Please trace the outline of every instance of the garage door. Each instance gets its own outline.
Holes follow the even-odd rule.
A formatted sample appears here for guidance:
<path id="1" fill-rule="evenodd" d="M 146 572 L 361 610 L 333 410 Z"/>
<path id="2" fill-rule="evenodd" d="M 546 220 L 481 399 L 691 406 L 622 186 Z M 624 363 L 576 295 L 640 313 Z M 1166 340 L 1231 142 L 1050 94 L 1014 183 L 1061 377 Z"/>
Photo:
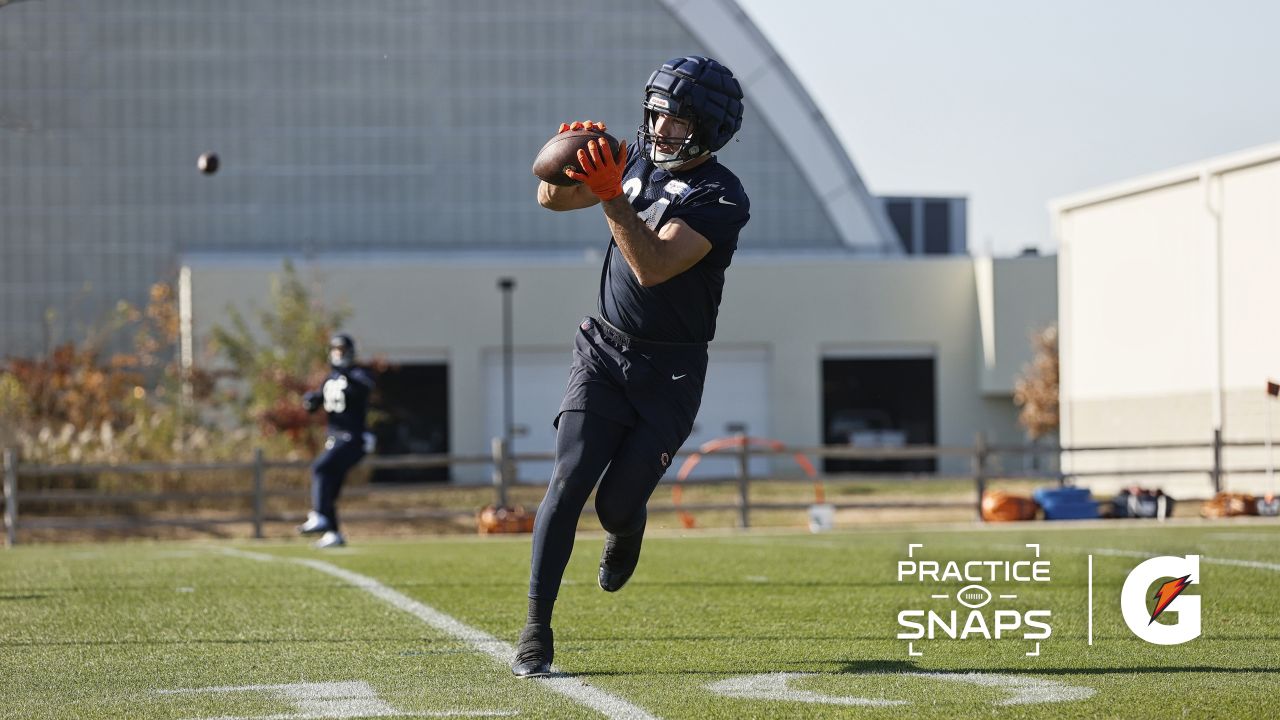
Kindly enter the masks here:
<path id="1" fill-rule="evenodd" d="M 734 425 L 745 425 L 747 434 L 757 437 L 770 437 L 768 380 L 769 376 L 769 354 L 765 348 L 712 347 L 702 403 L 693 432 L 685 445 L 686 450 L 694 450 L 706 441 L 733 434 L 729 428 Z M 700 463 L 692 477 L 737 475 L 737 460 L 729 458 L 707 458 Z M 757 457 L 752 459 L 750 469 L 753 475 L 766 475 L 772 466 L 769 458 Z M 675 470 L 670 473 L 670 479 L 674 479 Z"/>
<path id="2" fill-rule="evenodd" d="M 685 447 L 692 450 L 705 441 L 730 434 L 727 427 L 734 424 L 744 424 L 751 435 L 769 436 L 768 389 L 769 354 L 765 348 L 713 348 L 701 408 L 692 434 Z M 516 453 L 549 452 L 554 449 L 555 431 L 551 424 L 564 393 L 570 362 L 570 351 L 567 347 L 561 350 L 525 350 L 515 352 L 513 373 L 514 391 L 513 413 L 515 425 L 525 431 L 512 443 Z M 502 353 L 494 349 L 485 353 L 486 391 L 486 432 L 489 437 L 501 436 L 503 419 L 502 374 Z M 522 481 L 545 481 L 551 476 L 551 462 L 526 462 L 519 465 L 518 476 Z M 697 476 L 726 475 L 736 473 L 736 461 L 730 459 L 706 460 L 698 469 Z M 767 458 L 755 458 L 752 463 L 752 473 L 765 474 L 771 466 Z"/>
<path id="3" fill-rule="evenodd" d="M 560 350 L 528 350 L 515 352 L 513 359 L 513 415 L 515 427 L 524 431 L 513 440 L 514 453 L 544 453 L 554 450 L 555 432 L 552 423 L 564 394 L 571 360 L 571 350 L 566 347 Z M 503 435 L 503 397 L 502 352 L 495 350 L 485 352 L 486 402 L 486 433 L 489 438 Z M 518 465 L 518 478 L 525 481 L 546 481 L 551 475 L 552 462 L 523 462 Z"/>

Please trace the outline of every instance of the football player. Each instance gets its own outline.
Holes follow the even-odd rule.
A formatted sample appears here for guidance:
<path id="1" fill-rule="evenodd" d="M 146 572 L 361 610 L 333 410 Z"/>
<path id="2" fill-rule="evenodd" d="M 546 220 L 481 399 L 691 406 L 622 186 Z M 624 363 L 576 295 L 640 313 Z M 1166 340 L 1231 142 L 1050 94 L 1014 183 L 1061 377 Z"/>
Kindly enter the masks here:
<path id="1" fill-rule="evenodd" d="M 355 345 L 350 335 L 338 334 L 329 339 L 330 374 L 320 389 L 308 392 L 303 397 L 304 408 L 310 413 L 323 408 L 327 417 L 327 434 L 323 450 L 312 465 L 312 508 L 305 522 L 296 529 L 303 534 L 323 534 L 314 547 L 323 548 L 345 545 L 345 538 L 339 529 L 336 502 L 347 472 L 363 458 L 366 452 L 366 414 L 374 382 L 369 374 L 355 365 Z"/>
<path id="2" fill-rule="evenodd" d="M 597 580 L 604 591 L 617 592 L 627 583 L 639 561 L 649 496 L 691 431 L 700 401 L 725 276 L 749 213 L 749 201 L 738 178 L 713 155 L 740 129 L 743 111 L 741 86 L 726 67 L 705 56 L 673 58 L 652 74 L 645 87 L 642 122 L 633 148 L 621 143 L 615 157 L 603 138 L 578 155 L 583 172 L 567 169 L 566 174 L 579 183 L 565 187 L 540 182 L 537 195 L 540 206 L 557 212 L 600 206 L 612 236 L 604 260 L 598 298 L 598 317 L 584 317 L 576 333 L 570 379 L 556 418 L 556 460 L 549 487 L 538 512 L 533 536 L 527 624 L 520 637 L 512 672 L 521 678 L 549 674 L 553 657 L 552 610 L 573 545 L 576 527 L 587 497 L 597 485 L 595 507 L 606 534 Z M 562 124 L 560 130 L 605 129 L 600 122 Z"/>

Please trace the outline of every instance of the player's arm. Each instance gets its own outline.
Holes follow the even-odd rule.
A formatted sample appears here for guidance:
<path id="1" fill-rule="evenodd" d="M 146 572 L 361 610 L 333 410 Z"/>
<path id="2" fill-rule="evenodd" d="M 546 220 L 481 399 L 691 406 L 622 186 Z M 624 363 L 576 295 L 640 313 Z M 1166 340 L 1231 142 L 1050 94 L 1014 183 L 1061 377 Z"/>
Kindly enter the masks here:
<path id="1" fill-rule="evenodd" d="M 537 199 L 540 206 L 553 211 L 563 211 L 581 209 L 593 206 L 599 202 L 595 195 L 584 185 L 560 186 L 554 185 L 540 180 L 537 193 Z"/>
<path id="2" fill-rule="evenodd" d="M 713 249 L 709 240 L 678 218 L 667 223 L 656 233 L 639 217 L 622 191 L 621 179 L 626 160 L 627 149 L 625 141 L 620 144 L 617 159 L 612 157 L 606 141 L 588 144 L 589 154 L 581 149 L 578 153 L 578 160 L 585 173 L 566 172 L 569 176 L 582 182 L 600 200 L 614 239 L 640 284 L 649 287 L 659 284 L 687 270 Z"/>
<path id="3" fill-rule="evenodd" d="M 375 381 L 373 376 L 362 368 L 356 368 L 350 374 L 351 381 L 345 391 L 348 397 L 366 403 L 371 396 L 375 386 Z"/>
<path id="4" fill-rule="evenodd" d="M 675 219 L 667 223 L 657 232 L 650 229 L 623 195 L 603 203 L 604 212 L 616 243 L 640 284 L 645 287 L 657 285 L 687 270 L 708 254 L 713 247 L 708 240 L 680 219 Z"/>
<path id="5" fill-rule="evenodd" d="M 587 208 L 600 202 L 589 188 L 582 183 L 566 186 L 553 185 L 544 181 L 540 181 L 537 192 L 537 201 L 541 207 L 555 211 L 566 211 Z M 591 121 L 576 121 L 571 124 L 563 122 L 556 133 L 574 130 L 595 129 L 603 132 L 606 128 L 605 124 Z"/>

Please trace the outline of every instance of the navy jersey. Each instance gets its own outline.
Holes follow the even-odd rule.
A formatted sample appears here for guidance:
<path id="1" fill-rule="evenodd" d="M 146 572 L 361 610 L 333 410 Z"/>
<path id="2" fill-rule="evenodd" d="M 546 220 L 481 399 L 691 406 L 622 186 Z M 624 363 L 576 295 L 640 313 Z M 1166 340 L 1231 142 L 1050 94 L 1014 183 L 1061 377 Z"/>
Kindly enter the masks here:
<path id="1" fill-rule="evenodd" d="M 601 275 L 598 305 L 603 319 L 631 336 L 652 341 L 680 343 L 706 343 L 714 337 L 725 272 L 736 249 L 739 233 L 749 219 L 749 201 L 738 178 L 713 157 L 689 171 L 672 173 L 655 166 L 642 151 L 630 153 L 624 175 L 623 191 L 646 224 L 655 231 L 677 217 L 709 240 L 713 248 L 692 267 L 665 282 L 646 288 L 641 285 L 612 238 Z"/>
<path id="2" fill-rule="evenodd" d="M 322 386 L 320 392 L 324 410 L 327 416 L 328 431 L 332 433 L 345 432 L 359 438 L 365 430 L 366 415 L 370 397 L 374 384 L 372 377 L 363 369 L 356 367 L 350 368 L 334 368 Z"/>

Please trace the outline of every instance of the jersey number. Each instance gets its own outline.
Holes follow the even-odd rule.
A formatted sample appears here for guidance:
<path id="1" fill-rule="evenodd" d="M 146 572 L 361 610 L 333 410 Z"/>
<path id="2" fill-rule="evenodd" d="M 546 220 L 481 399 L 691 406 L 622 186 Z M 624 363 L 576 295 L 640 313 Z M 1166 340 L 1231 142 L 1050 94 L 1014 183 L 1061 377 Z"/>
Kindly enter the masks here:
<path id="1" fill-rule="evenodd" d="M 634 202 L 641 190 L 642 183 L 639 177 L 628 179 L 623 185 L 623 190 L 630 202 Z"/>
<path id="2" fill-rule="evenodd" d="M 341 413 L 345 411 L 346 407 L 345 391 L 348 386 L 348 379 L 344 376 L 343 376 L 326 381 L 323 388 L 324 402 L 324 410 L 328 413 Z"/>

